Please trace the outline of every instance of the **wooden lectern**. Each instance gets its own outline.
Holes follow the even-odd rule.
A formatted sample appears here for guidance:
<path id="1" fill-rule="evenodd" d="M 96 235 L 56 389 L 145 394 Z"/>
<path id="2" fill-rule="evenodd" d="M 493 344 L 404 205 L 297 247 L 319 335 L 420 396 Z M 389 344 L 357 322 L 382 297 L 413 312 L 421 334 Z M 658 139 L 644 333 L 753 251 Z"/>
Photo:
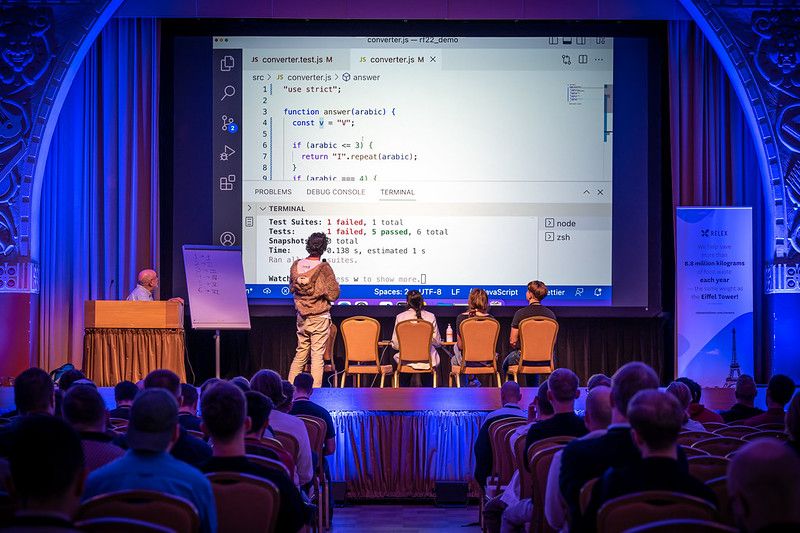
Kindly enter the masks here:
<path id="1" fill-rule="evenodd" d="M 184 331 L 182 325 L 182 305 L 176 302 L 160 301 L 147 302 L 139 301 L 101 301 L 86 301 L 84 309 L 85 315 L 84 358 L 83 367 L 87 377 L 100 386 L 113 386 L 122 380 L 139 381 L 151 371 L 157 369 L 169 369 L 185 381 L 184 357 L 185 349 Z"/>

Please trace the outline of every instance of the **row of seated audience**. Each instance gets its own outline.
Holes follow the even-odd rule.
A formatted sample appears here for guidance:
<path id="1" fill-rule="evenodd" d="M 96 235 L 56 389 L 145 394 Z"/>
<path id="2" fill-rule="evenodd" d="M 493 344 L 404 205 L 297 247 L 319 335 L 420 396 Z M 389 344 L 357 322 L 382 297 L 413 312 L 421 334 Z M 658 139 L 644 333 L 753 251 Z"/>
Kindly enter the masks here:
<path id="1" fill-rule="evenodd" d="M 297 532 L 313 522 L 315 506 L 310 504 L 308 494 L 314 473 L 312 462 L 326 459 L 313 457 L 305 424 L 295 415 L 304 414 L 322 418 L 328 426 L 323 454 L 328 455 L 335 450 L 335 427 L 328 411 L 310 400 L 314 381 L 308 373 L 296 376 L 294 386 L 269 369 L 257 372 L 250 381 L 240 377 L 230 381 L 213 379 L 203 384 L 199 397 L 196 387 L 180 383 L 178 376 L 167 370 L 152 371 L 139 386 L 130 382 L 119 383 L 114 390 L 116 408 L 108 412 L 97 387 L 78 371 L 70 371 L 59 380 L 57 390 L 48 373 L 35 367 L 22 372 L 15 381 L 14 396 L 17 410 L 0 428 L 0 486 L 16 497 L 18 509 L 7 529 L 0 525 L 0 531 L 76 530 L 73 521 L 82 503 L 96 496 L 128 489 L 151 490 L 182 497 L 196 506 L 203 532 L 218 531 L 217 511 L 212 487 L 204 473 L 233 472 L 248 474 L 272 482 L 281 494 L 275 531 Z M 288 432 L 300 444 L 296 460 L 286 450 L 261 447 L 262 437 L 274 437 L 274 432 Z M 285 463 L 286 469 L 270 468 L 247 459 L 250 453 Z M 108 420 L 128 421 L 125 431 L 112 431 Z M 191 434 L 200 430 L 209 442 Z M 198 399 L 201 416 L 197 416 Z"/>
<path id="2" fill-rule="evenodd" d="M 736 405 L 718 414 L 701 405 L 701 389 L 696 382 L 681 377 L 661 392 L 657 375 L 648 365 L 636 362 L 622 366 L 611 379 L 601 374 L 590 377 L 583 419 L 576 414 L 574 404 L 579 395 L 579 379 L 570 369 L 557 368 L 540 387 L 526 414 L 520 406 L 521 390 L 515 382 L 506 382 L 501 389 L 501 408 L 488 414 L 475 442 L 475 481 L 485 489 L 484 526 L 489 531 L 524 531 L 527 525 L 536 530 L 534 500 L 522 485 L 522 474 L 517 468 L 505 487 L 498 487 L 493 460 L 491 429 L 510 422 L 513 430 L 503 442 L 500 452 L 514 466 L 517 440 L 525 437 L 525 450 L 551 437 L 574 437 L 552 456 L 539 509 L 550 528 L 560 531 L 595 531 L 598 513 L 603 504 L 619 496 L 657 490 L 676 492 L 696 497 L 718 506 L 717 496 L 706 484 L 690 475 L 686 452 L 677 442 L 682 431 L 707 431 L 703 423 L 711 425 L 729 422 L 739 425 L 785 424 L 788 442 L 763 437 L 737 449 L 728 466 L 727 485 L 731 509 L 741 531 L 767 531 L 800 530 L 800 421 L 800 393 L 793 397 L 795 386 L 789 377 L 775 374 L 767 387 L 767 412 L 755 408 L 756 387 L 751 376 L 740 376 L 735 389 Z M 590 480 L 595 480 L 588 503 L 582 501 L 581 490 Z M 513 423 L 527 417 L 527 423 Z M 792 401 L 788 413 L 784 409 Z"/>

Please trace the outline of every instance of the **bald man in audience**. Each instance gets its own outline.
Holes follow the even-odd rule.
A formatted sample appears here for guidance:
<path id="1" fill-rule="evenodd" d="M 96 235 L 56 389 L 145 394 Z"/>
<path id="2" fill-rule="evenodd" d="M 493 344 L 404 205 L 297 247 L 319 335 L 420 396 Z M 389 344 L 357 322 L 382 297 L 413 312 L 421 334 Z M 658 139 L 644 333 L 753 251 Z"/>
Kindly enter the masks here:
<path id="1" fill-rule="evenodd" d="M 145 269 L 140 271 L 137 277 L 137 286 L 131 291 L 126 299 L 128 301 L 154 301 L 153 293 L 159 287 L 159 278 L 157 273 L 151 269 Z M 183 299 L 176 297 L 168 300 L 173 302 L 184 303 Z"/>
<path id="2" fill-rule="evenodd" d="M 743 374 L 737 380 L 734 391 L 736 402 L 729 410 L 719 412 L 725 423 L 729 424 L 755 416 L 764 413 L 762 409 L 755 407 L 754 402 L 757 395 L 757 388 L 753 378 L 749 375 Z"/>
<path id="3" fill-rule="evenodd" d="M 612 415 L 611 402 L 611 388 L 604 385 L 596 385 L 587 393 L 584 422 L 588 433 L 582 437 L 583 440 L 595 438 L 605 435 L 608 426 L 611 422 Z M 553 458 L 548 476 L 545 499 L 545 517 L 551 527 L 558 531 L 567 531 L 567 509 L 561 497 L 559 489 L 559 477 L 562 460 L 562 451 L 558 451 Z"/>
<path id="4" fill-rule="evenodd" d="M 755 427 L 764 424 L 784 424 L 785 420 L 785 408 L 792 398 L 796 387 L 793 379 L 788 376 L 781 374 L 775 374 L 769 381 L 766 393 L 766 399 L 767 411 L 763 413 L 740 421 L 741 425 L 751 426 Z"/>
<path id="5" fill-rule="evenodd" d="M 485 487 L 486 481 L 492 470 L 492 455 L 490 438 L 488 430 L 490 425 L 495 421 L 510 418 L 525 418 L 526 414 L 519 405 L 522 399 L 520 386 L 516 382 L 508 381 L 502 385 L 500 392 L 500 399 L 502 407 L 491 412 L 487 415 L 478 433 L 474 447 L 475 461 L 474 478 L 481 487 Z"/>
<path id="6" fill-rule="evenodd" d="M 731 508 L 740 530 L 744 532 L 779 532 L 800 531 L 800 458 L 788 447 L 775 439 L 759 439 L 740 448 L 732 459 L 728 467 L 727 484 Z"/>

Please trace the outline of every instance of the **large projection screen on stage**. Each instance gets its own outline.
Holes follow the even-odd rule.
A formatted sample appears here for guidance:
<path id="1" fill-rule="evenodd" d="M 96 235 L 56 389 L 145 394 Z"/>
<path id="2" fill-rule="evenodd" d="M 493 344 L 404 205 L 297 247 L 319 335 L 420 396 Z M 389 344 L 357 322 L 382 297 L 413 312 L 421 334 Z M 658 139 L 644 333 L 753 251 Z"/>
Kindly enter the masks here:
<path id="1" fill-rule="evenodd" d="M 205 134 L 207 151 L 194 151 L 193 159 L 205 158 L 207 171 L 193 176 L 193 187 L 210 189 L 210 209 L 203 212 L 212 245 L 242 246 L 246 286 L 251 303 L 288 304 L 288 268 L 294 259 L 305 256 L 305 238 L 318 230 L 330 236 L 327 256 L 343 287 L 339 305 L 397 305 L 413 287 L 422 291 L 430 305 L 463 305 L 471 287 L 485 287 L 493 305 L 524 306 L 526 282 L 538 278 L 550 285 L 549 305 L 590 308 L 637 308 L 656 312 L 660 265 L 653 262 L 653 235 L 659 231 L 654 198 L 661 170 L 653 164 L 661 132 L 652 110 L 660 105 L 660 86 L 653 87 L 653 38 L 590 28 L 538 35 L 534 29 L 514 35 L 441 26 L 440 31 L 392 33 L 357 24 L 325 34 L 323 25 L 292 32 L 294 25 L 266 35 L 241 27 L 212 28 L 206 36 L 174 39 L 175 174 L 183 172 L 180 136 Z M 204 103 L 194 116 L 210 116 L 210 128 L 188 127 L 178 117 L 187 98 Z M 181 72 L 190 56 L 204 78 L 190 85 Z"/>

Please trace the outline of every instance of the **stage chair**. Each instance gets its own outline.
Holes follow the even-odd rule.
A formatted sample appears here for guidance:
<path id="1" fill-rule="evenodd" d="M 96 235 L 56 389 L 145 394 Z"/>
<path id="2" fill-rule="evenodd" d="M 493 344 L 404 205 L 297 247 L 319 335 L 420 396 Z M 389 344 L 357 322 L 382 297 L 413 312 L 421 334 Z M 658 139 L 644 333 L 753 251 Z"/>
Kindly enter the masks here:
<path id="1" fill-rule="evenodd" d="M 713 456 L 725 457 L 731 453 L 733 453 L 746 443 L 746 441 L 731 437 L 724 437 L 720 436 L 696 442 L 691 446 L 700 449 Z"/>
<path id="2" fill-rule="evenodd" d="M 497 387 L 501 387 L 501 378 L 497 368 L 496 349 L 500 328 L 499 322 L 491 317 L 481 317 L 477 316 L 465 319 L 460 325 L 460 337 L 463 345 L 461 365 L 452 369 L 448 379 L 450 387 L 455 380 L 456 386 L 460 388 L 460 377 L 465 374 L 484 375 L 488 374 L 497 377 Z M 478 365 L 467 366 L 467 363 L 474 363 Z"/>
<path id="3" fill-rule="evenodd" d="M 593 490 L 596 483 L 598 482 L 599 478 L 592 478 L 585 483 L 582 487 L 579 493 L 579 505 L 581 514 L 585 514 L 585 513 L 588 508 L 590 503 Z"/>
<path id="4" fill-rule="evenodd" d="M 309 415 L 297 415 L 305 424 L 309 435 L 309 439 L 312 449 L 317 454 L 317 467 L 314 480 L 318 520 L 318 528 L 321 530 L 328 526 L 328 517 L 330 513 L 328 495 L 328 486 L 324 467 L 325 463 L 324 446 L 327 430 L 327 423 L 322 419 Z"/>
<path id="5" fill-rule="evenodd" d="M 702 424 L 706 430 L 706 431 L 713 432 L 718 429 L 727 427 L 730 426 L 726 423 L 714 422 L 704 422 L 706 423 L 702 423 Z"/>
<path id="6" fill-rule="evenodd" d="M 740 439 L 749 434 L 754 433 L 758 431 L 758 429 L 750 426 L 735 425 L 733 426 L 728 426 L 724 428 L 719 428 L 713 432 L 716 436 L 731 437 Z"/>
<path id="7" fill-rule="evenodd" d="M 520 474 L 520 490 L 521 498 L 530 498 L 532 495 L 532 473 L 530 470 L 530 464 L 535 454 L 542 450 L 555 446 L 564 446 L 576 438 L 571 436 L 558 436 L 542 439 L 534 443 L 527 449 L 525 448 L 526 438 L 523 436 L 518 439 L 515 444 L 515 454 Z"/>
<path id="8" fill-rule="evenodd" d="M 726 475 L 728 466 L 730 461 L 724 457 L 712 456 L 699 456 L 687 458 L 689 474 L 703 482 Z"/>
<path id="9" fill-rule="evenodd" d="M 277 439 L 270 438 L 266 437 L 259 440 L 245 437 L 245 448 L 246 454 L 264 457 L 263 450 L 270 451 L 277 456 L 279 461 L 286 467 L 289 472 L 290 478 L 294 480 L 295 470 L 295 463 L 292 456 Z"/>
<path id="10" fill-rule="evenodd" d="M 216 472 L 205 474 L 211 484 L 216 504 L 218 521 L 220 533 L 271 533 L 275 531 L 280 504 L 280 494 L 275 484 L 268 480 L 256 476 L 234 472 Z"/>
<path id="11" fill-rule="evenodd" d="M 290 455 L 295 465 L 297 464 L 299 453 L 299 443 L 296 437 L 289 433 L 278 431 L 274 431 L 275 438 Z"/>
<path id="12" fill-rule="evenodd" d="M 106 518 L 98 518 L 86 520 L 74 524 L 78 530 L 87 533 L 117 533 L 121 532 L 130 533 L 177 533 L 173 529 L 165 527 L 149 522 L 125 518 L 111 517 Z"/>
<path id="13" fill-rule="evenodd" d="M 413 374 L 432 374 L 433 388 L 437 388 L 437 369 L 433 362 L 430 351 L 433 335 L 433 325 L 425 320 L 415 318 L 399 322 L 396 326 L 397 337 L 399 346 L 399 362 L 393 377 L 393 387 L 398 389 L 400 375 L 404 373 Z M 419 364 L 425 367 L 421 369 L 415 369 L 409 364 Z"/>
<path id="14" fill-rule="evenodd" d="M 519 325 L 520 359 L 519 364 L 509 366 L 508 374 L 512 380 L 519 382 L 518 374 L 551 374 L 554 369 L 554 349 L 559 327 L 557 321 L 546 317 L 530 317 L 521 321 Z M 536 366 L 524 364 L 533 362 Z"/>
<path id="15" fill-rule="evenodd" d="M 514 459 L 509 443 L 511 434 L 518 428 L 526 423 L 526 419 L 512 417 L 496 421 L 500 424 L 493 423 L 490 427 L 490 441 L 493 459 L 493 470 L 492 475 L 498 492 L 504 490 L 507 486 L 513 474 L 514 464 Z"/>
<path id="16" fill-rule="evenodd" d="M 784 431 L 770 430 L 766 430 L 762 431 L 760 430 L 755 432 L 741 437 L 744 441 L 750 441 L 755 440 L 761 438 L 771 438 L 783 441 L 787 441 L 789 437 Z"/>
<path id="17" fill-rule="evenodd" d="M 709 438 L 714 438 L 716 435 L 713 433 L 702 431 L 683 431 L 678 435 L 677 443 L 682 446 L 687 447 L 701 440 L 705 440 Z"/>
<path id="18" fill-rule="evenodd" d="M 335 343 L 338 333 L 338 329 L 335 324 L 331 323 L 330 327 L 328 340 L 326 344 L 323 360 L 324 362 L 323 373 L 331 373 L 336 374 L 336 370 L 334 354 Z M 310 361 L 304 366 L 304 372 L 309 373 L 311 372 L 311 366 Z"/>
<path id="19" fill-rule="evenodd" d="M 739 530 L 720 523 L 707 520 L 687 519 L 671 519 L 651 523 L 630 529 L 627 533 L 672 533 L 679 531 L 682 533 L 737 533 Z"/>
<path id="20" fill-rule="evenodd" d="M 548 473 L 553 460 L 554 455 L 566 446 L 562 444 L 540 449 L 532 456 L 529 467 L 533 483 L 532 488 L 534 514 L 531 525 L 533 530 L 544 533 L 554 531 L 549 525 L 545 518 L 544 510 Z"/>
<path id="21" fill-rule="evenodd" d="M 597 516 L 597 532 L 602 533 L 621 533 L 630 529 L 657 521 L 671 519 L 692 519 L 714 521 L 716 517 L 716 508 L 710 503 L 700 498 L 678 493 L 666 491 L 646 491 L 612 499 L 601 506 Z"/>
<path id="22" fill-rule="evenodd" d="M 370 317 L 357 316 L 348 318 L 341 323 L 340 330 L 343 338 L 345 350 L 345 365 L 342 374 L 340 387 L 344 388 L 347 375 L 353 375 L 353 385 L 361 386 L 361 374 L 380 375 L 380 387 L 384 388 L 384 378 L 392 373 L 392 365 L 381 365 L 378 349 L 378 345 L 380 330 L 380 322 Z"/>
<path id="23" fill-rule="evenodd" d="M 291 473 L 284 463 L 280 461 L 259 455 L 253 454 L 245 454 L 245 457 L 251 462 L 267 468 L 280 471 L 288 476 L 293 480 L 293 477 Z"/>
<path id="24" fill-rule="evenodd" d="M 78 511 L 76 522 L 98 518 L 117 517 L 134 519 L 152 523 L 181 532 L 195 532 L 200 530 L 200 520 L 198 512 L 194 504 L 184 498 L 155 491 L 143 490 L 125 490 L 116 492 L 98 495 L 84 502 Z"/>

